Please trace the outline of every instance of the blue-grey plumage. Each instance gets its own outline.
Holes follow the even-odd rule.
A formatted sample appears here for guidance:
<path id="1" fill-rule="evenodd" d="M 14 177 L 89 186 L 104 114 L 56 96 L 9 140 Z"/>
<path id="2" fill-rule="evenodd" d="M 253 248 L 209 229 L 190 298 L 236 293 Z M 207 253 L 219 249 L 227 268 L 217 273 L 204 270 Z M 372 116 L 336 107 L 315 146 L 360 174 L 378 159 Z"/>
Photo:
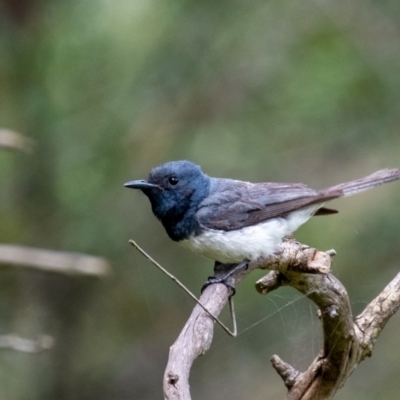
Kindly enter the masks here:
<path id="1" fill-rule="evenodd" d="M 223 263 L 235 263 L 271 254 L 285 236 L 292 233 L 314 215 L 334 214 L 338 211 L 325 208 L 324 203 L 330 200 L 355 194 L 381 184 L 400 179 L 400 169 L 385 169 L 361 179 L 341 184 L 322 190 L 314 190 L 303 184 L 281 183 L 253 183 L 221 178 L 213 178 L 203 173 L 200 167 L 188 161 L 175 161 L 164 164 L 153 169 L 146 180 L 128 182 L 124 186 L 141 190 L 150 200 L 154 214 L 162 223 L 170 238 L 198 254 Z"/>

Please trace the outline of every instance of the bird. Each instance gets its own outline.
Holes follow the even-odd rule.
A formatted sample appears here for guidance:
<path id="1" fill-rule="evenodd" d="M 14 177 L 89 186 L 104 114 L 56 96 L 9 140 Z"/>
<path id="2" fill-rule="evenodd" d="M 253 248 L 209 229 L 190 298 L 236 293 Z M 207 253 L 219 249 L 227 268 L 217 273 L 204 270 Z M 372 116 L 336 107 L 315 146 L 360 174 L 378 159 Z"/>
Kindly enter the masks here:
<path id="1" fill-rule="evenodd" d="M 160 220 L 170 239 L 199 255 L 215 261 L 215 266 L 222 264 L 246 267 L 249 261 L 271 255 L 286 236 L 290 235 L 313 216 L 334 214 L 339 211 L 325 207 L 325 203 L 331 200 L 356 194 L 382 184 L 400 179 L 400 169 L 383 169 L 363 178 L 340 184 L 320 190 L 315 190 L 301 183 L 287 183 L 271 182 L 253 183 L 239 180 L 211 177 L 204 173 L 199 165 L 187 160 L 180 160 L 165 163 L 152 169 L 146 179 L 129 181 L 123 185 L 128 188 L 141 190 L 150 200 L 153 214 Z M 221 282 L 234 289 L 228 282 L 229 273 L 224 277 L 216 279 L 210 277 L 208 283 L 217 283 Z"/>

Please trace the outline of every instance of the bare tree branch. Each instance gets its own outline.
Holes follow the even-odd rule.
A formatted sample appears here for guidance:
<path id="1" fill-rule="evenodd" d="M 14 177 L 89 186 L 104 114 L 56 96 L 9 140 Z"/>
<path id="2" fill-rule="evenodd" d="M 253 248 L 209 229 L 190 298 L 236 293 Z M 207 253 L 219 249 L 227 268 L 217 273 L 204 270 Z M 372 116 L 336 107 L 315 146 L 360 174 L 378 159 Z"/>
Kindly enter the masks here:
<path id="1" fill-rule="evenodd" d="M 15 245 L 0 244 L 0 264 L 18 266 L 39 269 L 44 271 L 68 274 L 79 274 L 97 276 L 102 276 L 108 274 L 111 269 L 110 265 L 104 258 L 75 253 L 71 253 L 32 248 Z"/>
<path id="2" fill-rule="evenodd" d="M 196 305 L 189 319 L 175 343 L 171 346 L 168 364 L 164 376 L 164 395 L 166 399 L 190 399 L 190 393 L 188 381 L 191 367 L 194 360 L 208 350 L 212 343 L 214 322 L 212 318 L 198 305 Z M 221 284 L 217 284 L 209 286 L 205 289 L 200 299 L 203 305 L 207 307 L 212 314 L 217 316 L 222 310 L 228 299 L 230 290 L 225 286 Z"/>
<path id="3" fill-rule="evenodd" d="M 349 359 L 355 340 L 355 336 L 351 311 L 348 296 L 342 284 L 332 274 L 324 275 L 301 274 L 290 272 L 284 272 L 285 283 L 295 288 L 312 300 L 319 308 L 319 314 L 323 325 L 324 343 L 322 351 L 305 373 L 299 374 L 289 389 L 287 399 L 326 399 L 333 398 L 343 379 L 347 379 L 352 370 L 346 376 L 346 372 L 351 366 Z M 262 284 L 264 277 L 256 285 Z M 283 372 L 277 371 L 281 376 Z"/>
<path id="4" fill-rule="evenodd" d="M 379 335 L 392 315 L 396 313 L 400 306 L 400 272 L 385 288 L 365 309 L 356 319 L 355 323 L 356 327 L 356 332 L 363 350 L 360 361 L 366 357 L 371 355 L 372 350 Z"/>
<path id="5" fill-rule="evenodd" d="M 274 355 L 271 360 L 273 366 L 280 376 L 288 390 L 286 400 L 312 400 L 332 399 L 361 361 L 370 354 L 379 334 L 389 319 L 400 308 L 400 274 L 387 286 L 379 296 L 368 305 L 362 314 L 353 321 L 348 295 L 341 282 L 329 273 L 331 263 L 330 256 L 335 255 L 334 251 L 322 252 L 308 247 L 294 241 L 286 241 L 277 248 L 276 254 L 265 259 L 259 259 L 250 263 L 249 268 L 232 276 L 232 284 L 236 285 L 253 270 L 257 268 L 273 270 L 257 282 L 256 287 L 260 293 L 266 294 L 284 285 L 289 285 L 300 291 L 318 306 L 324 334 L 324 343 L 320 353 L 305 372 L 300 372 Z M 170 355 L 164 377 L 164 398 L 170 400 L 190 400 L 189 379 L 190 369 L 195 359 L 206 352 L 211 346 L 214 323 L 204 310 L 196 306 L 182 331 L 170 350 Z M 218 315 L 227 301 L 230 293 L 229 289 L 220 284 L 208 286 L 199 300 L 215 315 Z"/>
<path id="6" fill-rule="evenodd" d="M 190 369 L 194 360 L 208 350 L 212 342 L 214 322 L 200 306 L 196 306 L 178 338 L 170 349 L 169 359 L 164 376 L 164 393 L 165 399 L 172 400 L 182 399 L 186 400 L 190 399 L 189 380 Z M 309 272 L 329 271 L 330 257 L 318 254 L 315 250 L 291 241 L 283 244 L 277 248 L 276 254 L 267 259 L 252 261 L 246 270 L 242 270 L 232 276 L 231 283 L 235 286 L 254 269 L 267 267 L 276 270 L 300 270 L 305 269 Z M 214 316 L 218 316 L 227 302 L 231 291 L 222 284 L 215 284 L 207 287 L 200 298 L 201 303 L 206 306 Z M 223 274 L 224 270 L 218 272 Z"/>

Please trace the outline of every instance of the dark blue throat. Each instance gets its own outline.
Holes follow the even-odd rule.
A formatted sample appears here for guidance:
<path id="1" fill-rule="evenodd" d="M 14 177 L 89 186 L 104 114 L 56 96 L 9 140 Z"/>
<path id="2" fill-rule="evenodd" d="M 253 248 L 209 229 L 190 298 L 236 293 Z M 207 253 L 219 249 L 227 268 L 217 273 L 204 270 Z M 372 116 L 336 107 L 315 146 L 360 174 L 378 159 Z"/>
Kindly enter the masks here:
<path id="1" fill-rule="evenodd" d="M 168 216 L 161 219 L 161 221 L 168 235 L 172 240 L 176 241 L 180 241 L 188 238 L 189 236 L 198 234 L 200 230 L 200 226 L 196 218 L 195 219 L 196 208 L 190 207 L 183 215 L 177 214 Z"/>
<path id="2" fill-rule="evenodd" d="M 200 204 L 204 198 L 208 196 L 210 183 L 206 180 L 197 185 L 193 184 L 176 190 L 165 189 L 161 191 L 153 189 L 145 194 L 149 197 L 154 215 L 161 221 L 169 237 L 175 241 L 180 241 L 200 232 L 200 225 L 197 220 L 196 213 Z"/>

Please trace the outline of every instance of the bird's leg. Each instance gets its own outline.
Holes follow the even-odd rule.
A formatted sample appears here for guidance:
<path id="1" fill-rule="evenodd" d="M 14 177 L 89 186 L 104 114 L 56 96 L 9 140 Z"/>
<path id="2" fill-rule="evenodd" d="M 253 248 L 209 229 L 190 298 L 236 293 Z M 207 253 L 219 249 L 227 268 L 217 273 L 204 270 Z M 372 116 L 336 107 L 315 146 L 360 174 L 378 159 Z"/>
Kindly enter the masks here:
<path id="1" fill-rule="evenodd" d="M 247 269 L 249 260 L 245 260 L 240 263 L 236 264 L 223 264 L 217 261 L 215 262 L 214 267 L 214 272 L 216 276 L 210 276 L 205 284 L 202 286 L 201 291 L 202 293 L 205 289 L 205 288 L 212 284 L 221 283 L 232 290 L 232 297 L 236 291 L 235 286 L 230 283 L 229 279 L 232 275 L 238 271 Z"/>

